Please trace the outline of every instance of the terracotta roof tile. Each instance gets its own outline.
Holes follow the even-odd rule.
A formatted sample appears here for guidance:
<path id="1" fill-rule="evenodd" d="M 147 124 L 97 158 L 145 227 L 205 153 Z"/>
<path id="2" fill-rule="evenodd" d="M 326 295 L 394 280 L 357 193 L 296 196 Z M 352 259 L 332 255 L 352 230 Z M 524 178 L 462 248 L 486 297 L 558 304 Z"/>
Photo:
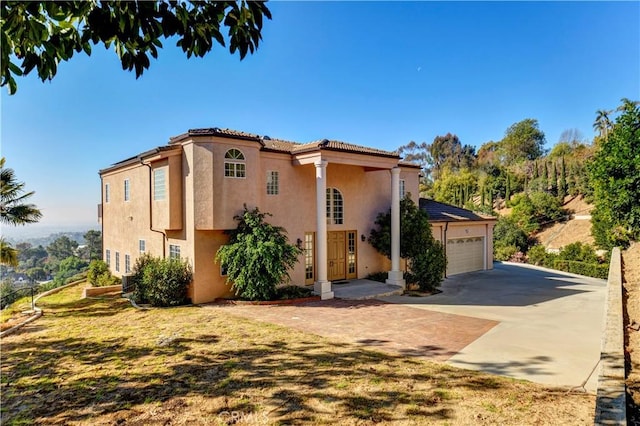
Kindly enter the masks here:
<path id="1" fill-rule="evenodd" d="M 398 153 L 353 144 L 341 141 L 324 139 L 322 140 L 300 145 L 295 148 L 291 153 L 298 153 L 316 150 L 317 149 L 324 149 L 366 154 L 383 156 L 394 157 L 399 157 Z"/>
<path id="2" fill-rule="evenodd" d="M 208 128 L 189 129 L 186 133 L 170 138 L 170 144 L 175 144 L 186 138 L 194 136 L 211 136 L 234 137 L 249 140 L 254 140 L 261 143 L 265 149 L 281 152 L 285 152 L 293 154 L 323 149 L 388 157 L 399 158 L 399 153 L 349 143 L 336 140 L 329 140 L 325 139 L 307 143 L 301 143 L 278 139 L 271 138 L 267 136 L 260 136 L 256 134 L 239 131 L 231 129 L 214 127 Z"/>

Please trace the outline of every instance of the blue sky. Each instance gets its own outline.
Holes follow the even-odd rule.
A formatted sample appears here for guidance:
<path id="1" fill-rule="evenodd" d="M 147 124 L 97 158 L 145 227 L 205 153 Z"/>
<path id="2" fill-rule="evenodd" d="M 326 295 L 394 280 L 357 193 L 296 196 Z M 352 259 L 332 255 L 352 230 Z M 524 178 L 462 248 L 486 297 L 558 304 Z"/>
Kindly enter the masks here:
<path id="1" fill-rule="evenodd" d="M 2 88 L 1 123 L 2 154 L 30 190 L 36 190 L 33 200 L 44 212 L 43 225 L 96 225 L 96 206 L 100 201 L 99 169 L 167 142 L 169 137 L 197 127 L 225 127 L 302 142 L 330 138 L 391 150 L 411 141 L 431 142 L 435 136 L 455 132 L 463 143 L 478 147 L 488 141 L 501 139 L 509 125 L 526 118 L 537 119 L 551 147 L 565 129 L 578 129 L 589 141 L 594 135 L 592 127 L 596 110 L 617 108 L 621 97 L 640 100 L 640 2 L 579 2 L 452 2 L 271 2 L 273 20 L 266 22 L 261 45 L 257 53 L 242 60 L 217 47 L 205 59 L 187 58 L 168 40 L 149 70 L 137 81 L 134 74 L 122 70 L 115 53 L 96 46 L 91 57 L 79 56 L 61 65 L 53 82 L 42 83 L 33 75 L 18 79 L 18 94 L 11 96 Z"/>

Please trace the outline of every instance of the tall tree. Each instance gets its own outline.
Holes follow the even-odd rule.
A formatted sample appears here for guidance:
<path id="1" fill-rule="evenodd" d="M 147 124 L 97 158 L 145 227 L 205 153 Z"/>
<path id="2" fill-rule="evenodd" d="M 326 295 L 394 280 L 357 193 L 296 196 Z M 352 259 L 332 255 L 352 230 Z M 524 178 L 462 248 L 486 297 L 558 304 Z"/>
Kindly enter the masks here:
<path id="1" fill-rule="evenodd" d="M 525 160 L 535 160 L 544 154 L 545 134 L 538 128 L 538 121 L 534 119 L 525 119 L 510 126 L 506 131 L 505 136 L 500 142 L 500 148 L 502 163 L 504 165 L 510 165 Z"/>
<path id="2" fill-rule="evenodd" d="M 2 71 L 1 86 L 8 85 L 10 95 L 17 90 L 16 76 L 28 75 L 35 68 L 41 81 L 50 80 L 56 75 L 59 62 L 70 60 L 75 53 L 91 54 L 93 46 L 101 44 L 108 49 L 112 46 L 124 69 L 135 70 L 137 79 L 150 65 L 149 56 L 157 58 L 162 39 L 175 41 L 187 56 L 203 57 L 217 44 L 225 47 L 227 43 L 231 54 L 238 51 L 241 59 L 257 49 L 262 36 L 263 18 L 271 19 L 271 13 L 264 2 L 244 1 L 187 1 L 183 2 L 167 1 L 96 1 L 59 2 L 39 1 L 28 2 L 16 1 L 4 1 L 0 3 L 1 41 L 0 67 Z M 227 28 L 227 36 L 223 36 L 223 28 Z"/>
<path id="3" fill-rule="evenodd" d="M 612 111 L 610 110 L 597 110 L 596 113 L 596 118 L 593 125 L 594 129 L 599 133 L 599 137 L 603 139 L 608 139 L 608 134 L 612 126 L 612 123 L 609 117 Z"/>
<path id="4" fill-rule="evenodd" d="M 49 245 L 46 248 L 46 249 L 50 256 L 58 260 L 62 260 L 74 256 L 76 250 L 78 246 L 78 243 L 66 236 L 61 236 L 55 240 Z"/>
<path id="5" fill-rule="evenodd" d="M 432 163 L 426 142 L 418 143 L 412 141 L 407 144 L 399 147 L 397 151 L 400 156 L 406 161 L 418 164 L 421 167 L 422 177 L 420 181 L 420 192 L 421 194 L 427 191 L 432 186 L 431 169 Z"/>
<path id="6" fill-rule="evenodd" d="M 428 147 L 429 154 L 431 158 L 432 168 L 432 173 L 434 180 L 437 179 L 445 168 L 452 171 L 455 171 L 472 166 L 476 160 L 475 148 L 469 145 L 462 145 L 459 139 L 455 134 L 448 133 L 443 136 L 436 136 L 433 141 Z"/>
<path id="7" fill-rule="evenodd" d="M 630 240 L 637 240 L 640 235 L 640 108 L 636 103 L 623 101 L 620 110 L 621 114 L 617 117 L 608 137 L 600 142 L 590 168 L 590 177 L 594 192 L 595 207 L 592 213 L 593 234 L 597 245 L 603 248 L 610 248 L 616 245 L 627 245 Z"/>
<path id="8" fill-rule="evenodd" d="M 25 182 L 18 182 L 13 169 L 5 167 L 5 158 L 0 158 L 0 223 L 10 225 L 23 225 L 36 222 L 43 216 L 34 204 L 27 203 L 27 201 L 34 193 L 34 191 L 29 192 L 25 192 Z"/>
<path id="9" fill-rule="evenodd" d="M 94 230 L 89 230 L 84 234 L 84 238 L 87 245 L 87 249 L 88 255 L 89 260 L 102 260 L 102 235 L 100 231 Z"/>
<path id="10" fill-rule="evenodd" d="M 564 202 L 564 199 L 567 195 L 568 191 L 568 187 L 566 175 L 566 168 L 565 161 L 564 157 L 561 157 L 560 164 L 560 173 L 558 189 L 558 196 L 561 201 Z"/>

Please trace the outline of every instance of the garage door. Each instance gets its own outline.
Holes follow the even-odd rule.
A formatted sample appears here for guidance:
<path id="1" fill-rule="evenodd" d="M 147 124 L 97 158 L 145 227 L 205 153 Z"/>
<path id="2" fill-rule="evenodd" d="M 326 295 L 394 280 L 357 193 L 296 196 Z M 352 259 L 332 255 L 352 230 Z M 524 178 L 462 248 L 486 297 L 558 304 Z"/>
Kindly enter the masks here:
<path id="1" fill-rule="evenodd" d="M 448 239 L 446 249 L 447 261 L 447 276 L 468 272 L 480 270 L 484 269 L 484 237 L 472 237 L 470 238 Z"/>

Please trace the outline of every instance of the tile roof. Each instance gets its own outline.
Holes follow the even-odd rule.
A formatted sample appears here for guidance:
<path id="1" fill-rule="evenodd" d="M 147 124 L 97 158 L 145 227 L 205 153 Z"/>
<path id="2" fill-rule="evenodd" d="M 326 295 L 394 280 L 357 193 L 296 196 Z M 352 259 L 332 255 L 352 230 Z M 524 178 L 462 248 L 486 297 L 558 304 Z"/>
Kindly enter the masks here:
<path id="1" fill-rule="evenodd" d="M 398 153 L 349 143 L 336 140 L 329 140 L 325 139 L 307 143 L 301 143 L 273 138 L 226 128 L 223 129 L 216 127 L 206 128 L 190 129 L 185 133 L 170 138 L 170 144 L 175 144 L 189 137 L 196 136 L 215 136 L 236 138 L 240 138 L 246 140 L 253 140 L 262 144 L 265 149 L 293 154 L 325 149 L 330 150 L 338 151 L 399 158 Z"/>
<path id="2" fill-rule="evenodd" d="M 188 137 L 195 136 L 213 136 L 230 137 L 239 138 L 247 140 L 261 141 L 260 135 L 235 130 L 226 128 L 223 129 L 216 127 L 211 128 L 205 128 L 189 129 L 187 132 L 170 138 L 170 144 L 178 142 Z"/>
<path id="3" fill-rule="evenodd" d="M 491 216 L 478 214 L 466 209 L 424 198 L 419 198 L 419 208 L 427 212 L 429 216 L 429 221 L 439 222 L 441 221 L 452 222 L 481 221 L 492 220 L 496 220 L 496 218 Z"/>
<path id="4" fill-rule="evenodd" d="M 316 141 L 309 143 L 298 145 L 291 153 L 299 153 L 317 150 L 318 149 L 323 149 L 347 152 L 358 153 L 399 158 L 399 155 L 395 152 L 388 151 L 349 143 L 336 140 L 331 140 L 323 139 L 325 140 Z"/>

